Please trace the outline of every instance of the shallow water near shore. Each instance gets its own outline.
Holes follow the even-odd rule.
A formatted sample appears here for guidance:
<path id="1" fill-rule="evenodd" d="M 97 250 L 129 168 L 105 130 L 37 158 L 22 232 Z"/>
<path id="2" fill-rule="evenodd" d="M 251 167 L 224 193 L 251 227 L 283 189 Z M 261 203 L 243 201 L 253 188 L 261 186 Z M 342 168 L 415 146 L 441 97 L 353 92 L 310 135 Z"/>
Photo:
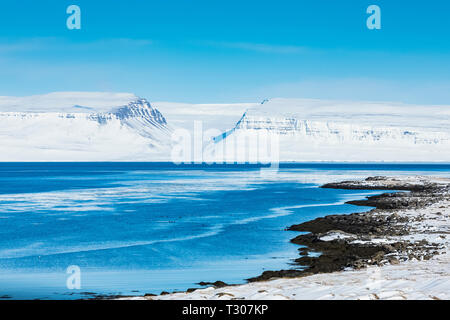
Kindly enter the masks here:
<path id="1" fill-rule="evenodd" d="M 379 175 L 450 175 L 450 165 L 404 164 L 282 164 L 278 172 L 269 172 L 257 166 L 243 165 L 211 166 L 207 165 L 179 166 L 167 163 L 1 163 L 0 168 L 0 299 L 67 299 L 90 298 L 96 295 L 138 295 L 180 290 L 197 287 L 196 282 L 221 280 L 230 283 L 244 283 L 246 278 L 257 276 L 263 271 L 291 268 L 292 260 L 298 257 L 297 246 L 288 241 L 299 233 L 283 230 L 288 226 L 330 214 L 342 214 L 368 210 L 343 203 L 349 200 L 361 199 L 381 191 L 318 189 L 322 183 Z M 66 268 L 71 265 L 79 266 L 81 271 L 81 289 L 69 290 L 66 285 Z"/>

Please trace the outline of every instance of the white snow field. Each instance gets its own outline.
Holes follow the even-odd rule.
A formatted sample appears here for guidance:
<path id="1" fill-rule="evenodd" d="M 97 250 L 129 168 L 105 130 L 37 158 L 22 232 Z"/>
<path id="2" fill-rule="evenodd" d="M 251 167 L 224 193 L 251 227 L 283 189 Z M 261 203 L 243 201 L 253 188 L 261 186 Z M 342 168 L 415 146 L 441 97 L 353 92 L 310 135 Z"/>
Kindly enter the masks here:
<path id="1" fill-rule="evenodd" d="M 172 150 L 181 142 L 173 136 L 185 132 L 188 136 L 183 146 L 190 149 L 184 161 L 189 162 L 193 160 L 194 149 L 199 149 L 202 161 L 217 162 L 267 162 L 286 161 L 306 162 L 311 161 L 360 162 L 450 162 L 450 106 L 424 106 L 382 102 L 333 101 L 306 99 L 278 99 L 265 100 L 261 103 L 225 104 L 196 104 L 161 102 L 150 104 L 147 100 L 128 93 L 61 92 L 27 97 L 0 97 L 0 161 L 114 161 L 173 161 Z"/>
<path id="2" fill-rule="evenodd" d="M 191 293 L 177 293 L 153 297 L 134 297 L 126 298 L 136 300 L 153 299 L 170 300 L 174 299 L 191 300 L 202 300 L 206 299 L 219 300 L 241 299 L 262 300 L 341 300 L 431 300 L 450 300 L 450 272 L 449 268 L 450 258 L 449 253 L 427 261 L 411 261 L 396 265 L 389 265 L 381 267 L 371 266 L 364 270 L 339 272 L 327 274 L 319 274 L 302 278 L 286 279 L 279 279 L 236 286 L 225 287 L 216 289 L 212 287 L 198 290 Z"/>

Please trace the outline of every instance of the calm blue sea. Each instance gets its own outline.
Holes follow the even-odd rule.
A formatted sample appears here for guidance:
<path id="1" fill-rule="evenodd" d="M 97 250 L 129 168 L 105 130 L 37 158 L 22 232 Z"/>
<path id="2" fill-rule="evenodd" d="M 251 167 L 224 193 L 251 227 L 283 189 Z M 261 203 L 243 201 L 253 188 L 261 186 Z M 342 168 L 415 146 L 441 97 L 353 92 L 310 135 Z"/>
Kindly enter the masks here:
<path id="1" fill-rule="evenodd" d="M 288 226 L 329 214 L 357 212 L 368 209 L 344 204 L 347 200 L 363 198 L 381 191 L 354 191 L 317 188 L 321 183 L 377 175 L 450 175 L 450 165 L 332 164 L 283 164 L 277 172 L 269 172 L 256 166 L 242 165 L 214 166 L 205 165 L 179 166 L 167 163 L 0 163 L 0 299 L 65 299 L 88 298 L 95 294 L 140 294 L 179 290 L 195 287 L 197 282 L 222 280 L 231 283 L 242 283 L 268 269 L 292 268 L 292 260 L 298 256 L 297 247 L 288 241 L 298 233 L 283 230 Z M 80 266 L 81 274 L 81 289 L 68 289 L 66 269 L 72 265 Z"/>

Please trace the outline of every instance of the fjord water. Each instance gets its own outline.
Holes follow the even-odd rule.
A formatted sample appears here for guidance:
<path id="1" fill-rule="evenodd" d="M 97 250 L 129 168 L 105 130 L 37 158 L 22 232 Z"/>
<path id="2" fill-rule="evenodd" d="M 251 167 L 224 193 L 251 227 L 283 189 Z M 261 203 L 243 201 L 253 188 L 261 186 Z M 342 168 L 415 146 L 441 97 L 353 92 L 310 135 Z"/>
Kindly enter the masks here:
<path id="1" fill-rule="evenodd" d="M 317 188 L 321 183 L 376 175 L 450 175 L 450 165 L 332 164 L 284 164 L 277 173 L 257 166 L 243 165 L 210 166 L 206 165 L 178 166 L 167 163 L 1 163 L 0 168 L 0 299 L 64 299 L 87 298 L 97 295 L 133 295 L 180 290 L 196 287 L 198 282 L 221 280 L 230 283 L 244 283 L 246 278 L 259 275 L 262 271 L 294 267 L 291 261 L 298 256 L 297 246 L 288 241 L 298 233 L 283 230 L 288 226 L 329 214 L 339 214 L 368 210 L 343 203 L 348 200 L 361 198 L 381 191 L 340 190 Z M 68 289 L 66 269 L 72 265 L 79 266 L 81 271 L 81 289 Z"/>

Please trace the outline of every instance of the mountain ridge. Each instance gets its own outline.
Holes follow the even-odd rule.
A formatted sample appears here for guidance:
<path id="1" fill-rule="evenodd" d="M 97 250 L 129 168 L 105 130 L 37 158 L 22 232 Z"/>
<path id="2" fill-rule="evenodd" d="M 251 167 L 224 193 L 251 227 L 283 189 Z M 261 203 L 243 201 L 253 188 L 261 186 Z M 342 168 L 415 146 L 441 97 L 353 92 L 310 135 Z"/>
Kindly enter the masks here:
<path id="1" fill-rule="evenodd" d="M 207 104 L 155 103 L 162 106 L 163 112 L 151 104 L 148 100 L 129 93 L 61 92 L 29 97 L 0 97 L 0 161 L 170 161 L 175 143 L 171 134 L 178 129 L 182 129 L 189 134 L 188 148 L 194 148 L 195 128 L 194 122 L 201 122 L 203 132 L 212 128 L 223 134 L 202 137 L 204 160 L 220 162 L 250 161 L 260 161 L 260 146 L 277 140 L 279 150 L 271 161 L 392 161 L 396 162 L 431 161 L 450 162 L 450 106 L 423 106 L 392 103 L 279 98 L 265 99 L 263 103 L 229 104 Z M 227 151 L 226 146 L 234 148 Z M 249 141 L 254 145 L 245 145 Z"/>

